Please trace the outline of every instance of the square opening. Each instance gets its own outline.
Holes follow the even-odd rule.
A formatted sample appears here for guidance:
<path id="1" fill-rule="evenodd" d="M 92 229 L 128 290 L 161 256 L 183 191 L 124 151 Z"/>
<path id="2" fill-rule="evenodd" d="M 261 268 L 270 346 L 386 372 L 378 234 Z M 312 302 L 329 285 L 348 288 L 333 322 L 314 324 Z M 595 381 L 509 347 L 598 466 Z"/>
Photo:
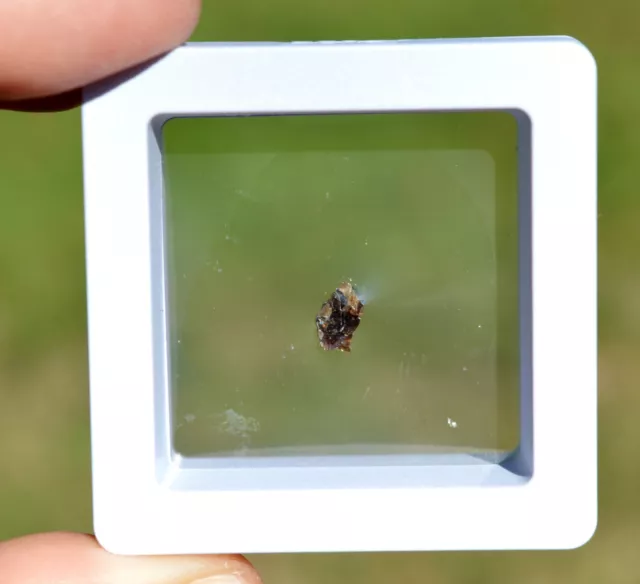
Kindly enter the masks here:
<path id="1" fill-rule="evenodd" d="M 307 465 L 468 464 L 470 459 L 498 464 L 517 448 L 520 437 L 520 393 L 518 123 L 510 112 L 486 112 L 174 118 L 163 124 L 164 231 L 170 434 L 173 452 L 186 468 Z M 322 349 L 316 318 L 322 306 L 342 284 L 351 285 L 364 306 L 348 352 Z"/>

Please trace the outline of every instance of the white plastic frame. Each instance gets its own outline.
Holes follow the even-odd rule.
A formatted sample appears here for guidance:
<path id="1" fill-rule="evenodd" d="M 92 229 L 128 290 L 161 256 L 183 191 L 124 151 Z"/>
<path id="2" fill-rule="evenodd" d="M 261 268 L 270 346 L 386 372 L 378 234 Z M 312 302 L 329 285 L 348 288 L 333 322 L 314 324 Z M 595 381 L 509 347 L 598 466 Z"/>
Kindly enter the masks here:
<path id="1" fill-rule="evenodd" d="M 381 42 L 187 45 L 128 76 L 87 89 L 83 111 L 93 473 L 95 532 L 106 549 L 123 554 L 173 554 L 177 553 L 572 548 L 590 539 L 597 522 L 596 452 L 596 68 L 592 56 L 579 42 L 567 37 Z M 509 110 L 519 121 L 521 305 L 521 442 L 518 451 L 500 465 L 472 457 L 424 456 L 389 465 L 365 460 L 328 458 L 307 466 L 288 459 L 229 467 L 208 460 L 183 460 L 172 450 L 167 365 L 163 239 L 162 123 L 171 117 L 184 116 L 364 112 L 457 111 L 462 110 Z"/>

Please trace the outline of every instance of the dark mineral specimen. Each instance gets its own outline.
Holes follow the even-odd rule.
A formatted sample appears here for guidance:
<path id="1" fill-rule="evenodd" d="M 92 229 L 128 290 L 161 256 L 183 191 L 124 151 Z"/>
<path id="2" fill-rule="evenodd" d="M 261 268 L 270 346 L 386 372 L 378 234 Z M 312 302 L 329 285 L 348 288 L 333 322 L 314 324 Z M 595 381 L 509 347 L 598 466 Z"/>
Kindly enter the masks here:
<path id="1" fill-rule="evenodd" d="M 339 286 L 322 306 L 316 318 L 316 325 L 320 345 L 326 350 L 332 350 L 336 349 L 346 352 L 350 352 L 350 347 L 353 335 L 360 323 L 360 318 L 363 308 L 363 304 L 351 283 L 345 282 Z"/>

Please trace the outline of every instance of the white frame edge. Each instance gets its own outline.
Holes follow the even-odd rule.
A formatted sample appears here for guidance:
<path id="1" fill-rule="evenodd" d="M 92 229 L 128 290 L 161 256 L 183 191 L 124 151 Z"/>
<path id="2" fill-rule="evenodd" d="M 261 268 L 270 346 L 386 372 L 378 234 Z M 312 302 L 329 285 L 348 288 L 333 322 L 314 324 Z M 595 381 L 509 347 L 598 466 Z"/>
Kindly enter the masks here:
<path id="1" fill-rule="evenodd" d="M 86 91 L 83 118 L 93 474 L 95 531 L 102 544 L 111 552 L 127 554 L 408 550 L 563 549 L 580 546 L 592 536 L 597 523 L 597 390 L 596 65 L 588 49 L 570 37 L 420 41 L 186 45 L 129 76 L 96 85 Z M 296 487 L 295 472 L 252 487 L 206 488 L 206 482 L 188 481 L 190 469 L 172 453 L 168 425 L 157 422 L 168 416 L 163 272 L 161 123 L 173 116 L 460 110 L 510 110 L 520 117 L 521 196 L 528 190 L 532 207 L 522 210 L 527 224 L 522 259 L 531 268 L 522 276 L 524 323 L 523 350 L 529 365 L 523 375 L 523 444 L 511 467 L 468 464 L 466 479 L 450 478 L 445 467 L 431 467 L 431 475 L 445 472 L 443 481 L 354 484 L 348 488 L 322 481 L 319 469 L 317 488 Z"/>

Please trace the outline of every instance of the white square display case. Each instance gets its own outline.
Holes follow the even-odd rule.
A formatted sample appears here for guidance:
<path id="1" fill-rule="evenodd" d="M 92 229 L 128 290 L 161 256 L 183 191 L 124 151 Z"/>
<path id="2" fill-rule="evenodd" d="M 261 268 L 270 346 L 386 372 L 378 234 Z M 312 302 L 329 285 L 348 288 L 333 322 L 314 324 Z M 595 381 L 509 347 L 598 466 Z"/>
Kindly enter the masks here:
<path id="1" fill-rule="evenodd" d="M 417 550 L 560 549 L 580 546 L 592 536 L 597 522 L 596 429 L 596 196 L 596 67 L 589 50 L 569 36 L 416 41 L 187 44 L 135 72 L 87 88 L 83 113 L 94 514 L 95 534 L 108 551 L 124 554 L 160 554 Z M 168 367 L 169 345 L 165 306 L 167 297 L 163 217 L 162 124 L 177 117 L 457 111 L 509 111 L 518 121 L 520 393 L 520 446 L 500 464 L 470 455 L 429 454 L 404 465 L 327 458 L 322 465 L 282 459 L 235 467 L 218 461 L 182 458 L 173 448 Z"/>

